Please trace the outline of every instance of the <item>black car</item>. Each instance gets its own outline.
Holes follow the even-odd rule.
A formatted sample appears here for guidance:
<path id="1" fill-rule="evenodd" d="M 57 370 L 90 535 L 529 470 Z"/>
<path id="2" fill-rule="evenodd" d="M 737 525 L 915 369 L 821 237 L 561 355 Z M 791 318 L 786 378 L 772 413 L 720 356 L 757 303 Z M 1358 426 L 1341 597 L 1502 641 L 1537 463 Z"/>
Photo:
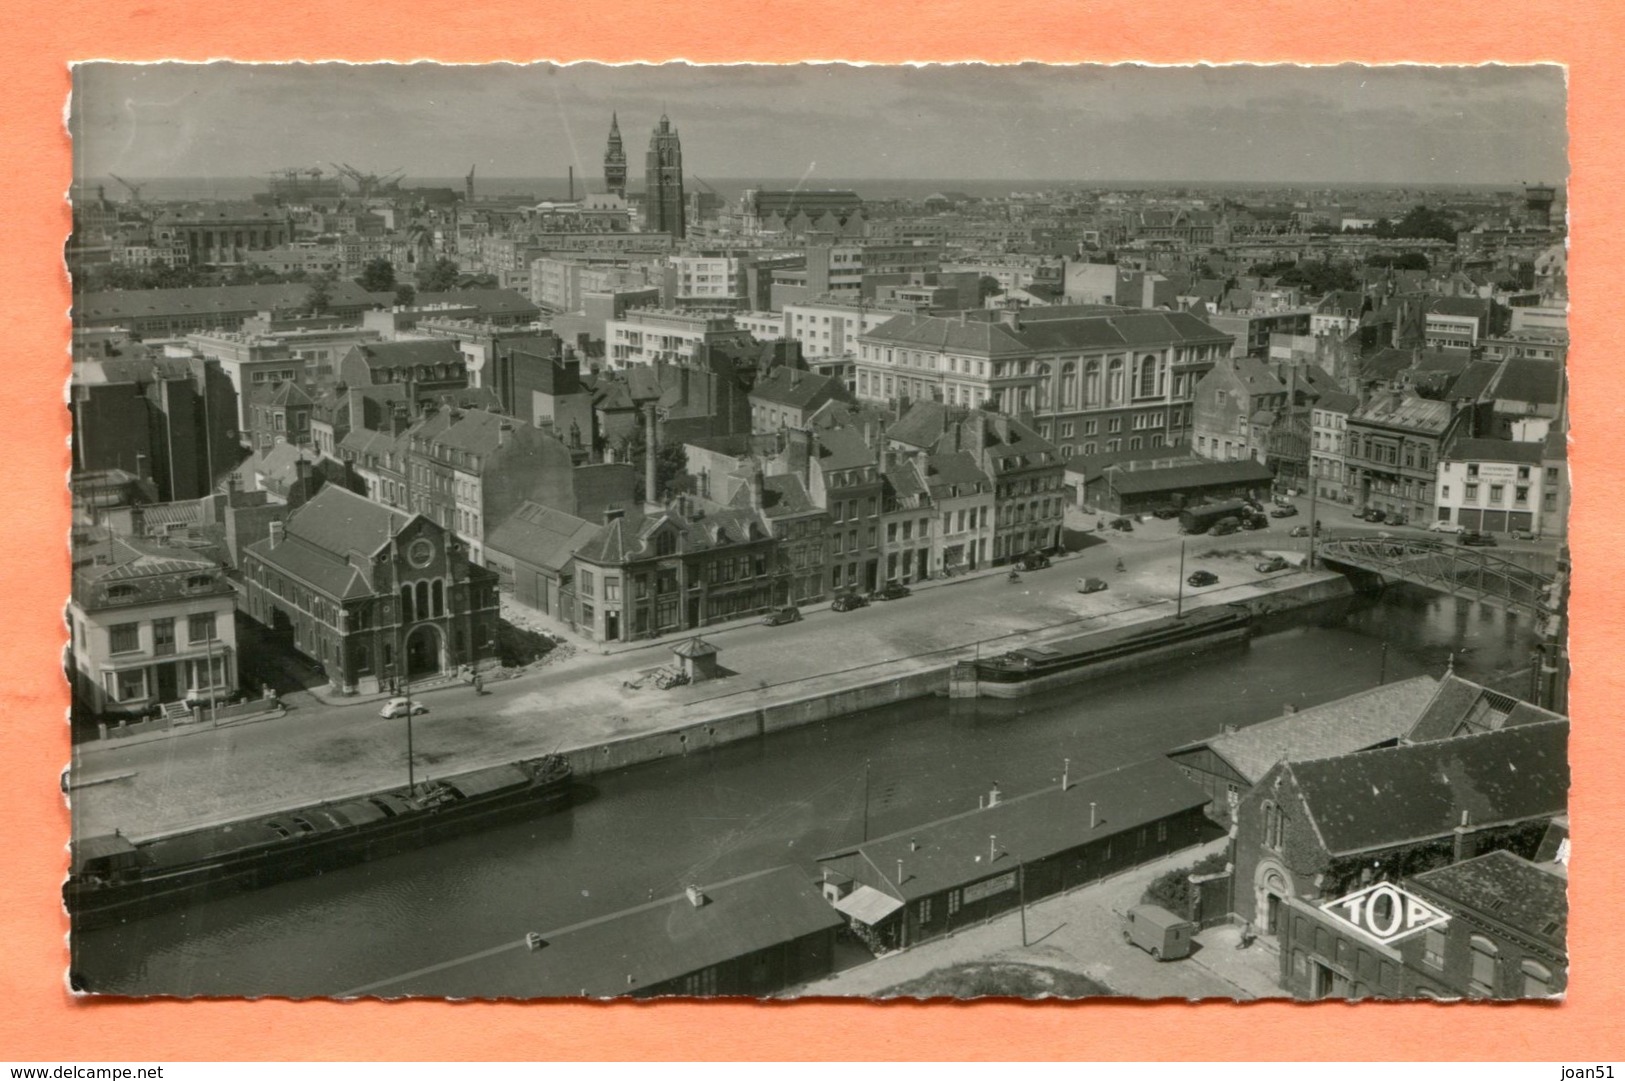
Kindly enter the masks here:
<path id="1" fill-rule="evenodd" d="M 802 620 L 802 615 L 797 607 L 790 606 L 777 609 L 767 615 L 762 621 L 765 626 L 776 626 L 796 622 Z"/>
<path id="2" fill-rule="evenodd" d="M 1210 534 L 1215 537 L 1228 535 L 1237 532 L 1240 527 L 1240 520 L 1234 517 L 1227 517 L 1220 520 L 1211 527 Z"/>
<path id="3" fill-rule="evenodd" d="M 1174 508 L 1164 507 L 1153 510 L 1153 516 L 1160 520 L 1167 520 L 1177 518 L 1180 512 Z"/>
<path id="4" fill-rule="evenodd" d="M 1251 516 L 1246 519 L 1243 524 L 1245 529 L 1252 530 L 1256 530 L 1268 528 L 1269 524 L 1268 518 L 1262 512 Z"/>
<path id="5" fill-rule="evenodd" d="M 1109 524 L 1110 528 L 1119 531 L 1133 531 L 1133 522 L 1129 519 L 1125 517 L 1119 517 L 1112 520 Z"/>
<path id="6" fill-rule="evenodd" d="M 831 605 L 831 610 L 837 612 L 844 612 L 867 606 L 870 601 L 859 593 L 845 593 L 836 597 Z"/>
<path id="7" fill-rule="evenodd" d="M 1269 512 L 1271 517 L 1278 518 L 1284 518 L 1296 516 L 1300 513 L 1295 505 L 1289 505 L 1278 506 Z"/>
<path id="8" fill-rule="evenodd" d="M 1458 535 L 1459 544 L 1470 546 L 1497 546 L 1497 542 L 1492 534 L 1473 531 L 1467 531 Z"/>
<path id="9" fill-rule="evenodd" d="M 1287 569 L 1291 566 L 1286 559 L 1279 556 L 1275 556 L 1255 564 L 1255 570 L 1259 573 L 1273 573 Z"/>
<path id="10" fill-rule="evenodd" d="M 911 596 L 911 590 L 906 586 L 895 582 L 886 584 L 871 593 L 871 598 L 883 601 L 888 601 Z"/>
<path id="11" fill-rule="evenodd" d="M 1033 552 L 1023 555 L 1019 561 L 1020 570 L 1033 571 L 1048 568 L 1051 564 L 1050 558 L 1042 553 Z"/>
<path id="12" fill-rule="evenodd" d="M 1367 510 L 1360 517 L 1364 520 L 1373 523 L 1382 523 L 1387 517 L 1386 512 L 1380 509 L 1373 508 Z"/>
<path id="13" fill-rule="evenodd" d="M 1219 580 L 1218 576 L 1212 572 L 1204 570 L 1200 570 L 1193 573 L 1187 578 L 1187 582 L 1190 586 L 1199 587 L 1217 584 Z"/>

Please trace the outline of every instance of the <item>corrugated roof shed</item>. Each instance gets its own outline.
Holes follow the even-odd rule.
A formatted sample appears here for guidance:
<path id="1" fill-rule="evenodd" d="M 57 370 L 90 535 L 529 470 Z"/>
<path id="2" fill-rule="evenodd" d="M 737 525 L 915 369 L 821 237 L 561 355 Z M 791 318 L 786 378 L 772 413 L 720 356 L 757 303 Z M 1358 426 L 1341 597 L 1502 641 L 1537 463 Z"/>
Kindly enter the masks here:
<path id="1" fill-rule="evenodd" d="M 487 539 L 487 547 L 534 565 L 557 571 L 568 565 L 574 554 L 600 533 L 602 527 L 555 509 L 528 500 L 492 531 Z"/>
<path id="2" fill-rule="evenodd" d="M 1251 484 L 1268 484 L 1275 476 L 1263 462 L 1248 460 L 1206 462 L 1145 469 L 1107 469 L 1106 474 L 1110 488 L 1122 494 L 1143 494 L 1155 492 L 1169 492 L 1220 485 Z"/>
<path id="3" fill-rule="evenodd" d="M 542 931 L 542 948 L 532 951 L 523 940 L 362 988 L 359 993 L 384 995 L 412 993 L 419 980 L 432 973 L 435 992 L 454 997 L 499 998 L 615 997 L 629 995 L 767 948 L 841 926 L 843 920 L 798 868 L 783 866 L 700 887 L 706 902 L 696 908 L 684 892 L 552 931 Z"/>
<path id="4" fill-rule="evenodd" d="M 1106 838 L 1205 805 L 1209 797 L 1168 760 L 1159 757 L 1073 781 L 1066 790 L 1053 787 L 861 844 L 855 848 L 821 856 L 819 861 L 846 860 L 856 853 L 878 874 L 875 885 L 907 901 L 1015 869 L 1018 860 L 1033 861 L 1076 848 L 1095 838 Z M 1090 828 L 1090 804 L 1095 805 L 1096 825 Z M 898 860 L 904 865 L 902 882 L 896 881 Z M 988 838 L 997 837 L 996 856 Z"/>

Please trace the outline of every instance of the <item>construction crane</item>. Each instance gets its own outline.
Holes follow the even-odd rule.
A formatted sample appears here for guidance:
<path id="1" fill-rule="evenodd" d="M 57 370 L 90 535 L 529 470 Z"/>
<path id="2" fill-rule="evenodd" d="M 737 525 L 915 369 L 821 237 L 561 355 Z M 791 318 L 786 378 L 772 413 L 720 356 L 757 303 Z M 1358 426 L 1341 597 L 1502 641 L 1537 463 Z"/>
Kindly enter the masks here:
<path id="1" fill-rule="evenodd" d="M 107 174 L 129 191 L 131 202 L 138 204 L 142 202 L 142 193 L 147 183 L 136 184 L 122 178 L 115 174 Z"/>
<path id="2" fill-rule="evenodd" d="M 330 163 L 341 174 L 356 184 L 360 196 L 364 198 L 383 191 L 398 190 L 405 171 L 398 167 L 386 174 L 364 173 L 349 164 Z"/>

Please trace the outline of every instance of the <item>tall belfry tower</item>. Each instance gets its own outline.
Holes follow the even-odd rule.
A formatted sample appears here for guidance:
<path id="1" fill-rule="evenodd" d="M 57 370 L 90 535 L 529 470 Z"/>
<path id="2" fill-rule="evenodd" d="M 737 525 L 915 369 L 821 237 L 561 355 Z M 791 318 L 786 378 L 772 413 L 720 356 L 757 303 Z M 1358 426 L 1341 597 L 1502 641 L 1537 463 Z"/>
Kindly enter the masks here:
<path id="1" fill-rule="evenodd" d="M 612 113 L 612 123 L 608 139 L 608 146 L 604 159 L 604 174 L 606 190 L 610 193 L 624 198 L 626 191 L 627 161 L 618 124 L 618 117 Z"/>
<path id="2" fill-rule="evenodd" d="M 682 155 L 678 133 L 671 126 L 668 117 L 663 114 L 652 134 L 646 160 L 645 219 L 647 229 L 656 232 L 667 232 L 675 239 L 682 239 L 686 234 Z"/>

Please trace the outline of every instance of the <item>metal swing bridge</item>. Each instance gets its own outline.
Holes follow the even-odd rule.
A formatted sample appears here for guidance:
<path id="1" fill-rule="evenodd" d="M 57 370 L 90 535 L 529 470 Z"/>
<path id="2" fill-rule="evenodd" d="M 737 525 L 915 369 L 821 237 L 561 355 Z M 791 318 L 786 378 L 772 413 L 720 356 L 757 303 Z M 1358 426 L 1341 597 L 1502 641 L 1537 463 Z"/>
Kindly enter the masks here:
<path id="1" fill-rule="evenodd" d="M 1554 576 L 1535 571 L 1493 551 L 1435 540 L 1367 537 L 1349 537 L 1324 540 L 1317 545 L 1317 555 L 1324 561 L 1377 575 L 1385 579 L 1400 580 L 1507 609 L 1528 611 L 1542 617 L 1560 616 L 1561 587 Z"/>

